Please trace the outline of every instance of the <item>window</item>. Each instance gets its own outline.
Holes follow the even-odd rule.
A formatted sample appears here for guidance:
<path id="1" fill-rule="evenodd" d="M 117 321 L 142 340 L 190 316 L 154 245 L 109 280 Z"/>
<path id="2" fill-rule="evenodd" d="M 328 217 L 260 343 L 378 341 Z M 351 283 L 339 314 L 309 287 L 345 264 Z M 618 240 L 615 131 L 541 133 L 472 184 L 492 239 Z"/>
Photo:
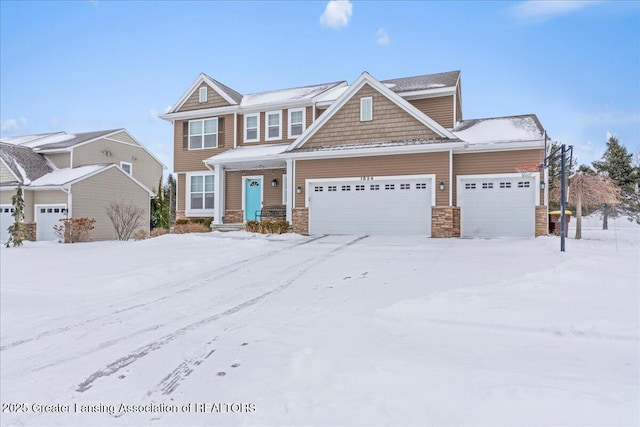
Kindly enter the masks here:
<path id="1" fill-rule="evenodd" d="M 425 189 L 427 188 L 427 184 L 425 183 L 416 183 L 415 186 L 416 189 Z"/>
<path id="2" fill-rule="evenodd" d="M 410 184 L 400 184 L 400 189 L 402 190 L 406 189 L 410 189 Z"/>
<path id="3" fill-rule="evenodd" d="M 245 130 L 244 141 L 247 142 L 256 142 L 260 140 L 259 129 L 260 116 L 258 112 L 258 114 L 249 114 L 244 116 L 245 118 L 244 122 L 245 126 Z"/>
<path id="4" fill-rule="evenodd" d="M 528 181 L 520 181 L 522 182 L 518 182 L 518 188 L 530 188 L 530 182 Z"/>
<path id="5" fill-rule="evenodd" d="M 265 134 L 266 136 L 265 140 L 277 140 L 282 139 L 281 131 L 282 123 L 282 116 L 281 111 L 274 111 L 265 113 L 266 119 L 266 127 Z"/>
<path id="6" fill-rule="evenodd" d="M 292 109 L 288 111 L 288 137 L 291 139 L 296 137 L 302 134 L 305 129 L 304 125 L 305 119 L 305 108 L 301 109 Z"/>
<path id="7" fill-rule="evenodd" d="M 370 190 L 372 191 L 376 191 L 380 189 L 380 186 L 377 184 L 374 184 L 370 185 Z"/>
<path id="8" fill-rule="evenodd" d="M 132 175 L 132 163 L 122 162 L 120 164 L 121 169 L 129 175 Z"/>
<path id="9" fill-rule="evenodd" d="M 364 97 L 360 99 L 360 121 L 371 121 L 372 119 L 373 100 L 372 97 Z"/>
<path id="10" fill-rule="evenodd" d="M 500 188 L 511 188 L 511 182 L 500 182 Z"/>
<path id="11" fill-rule="evenodd" d="M 216 118 L 211 119 L 197 120 L 189 121 L 189 149 L 192 150 L 207 148 L 217 148 L 218 124 L 218 119 Z"/>
<path id="12" fill-rule="evenodd" d="M 323 186 L 315 186 L 314 189 L 315 192 L 322 192 L 323 190 Z"/>
<path id="13" fill-rule="evenodd" d="M 465 185 L 465 189 L 474 189 L 476 188 L 476 184 L 474 183 L 466 183 Z"/>
<path id="14" fill-rule="evenodd" d="M 207 87 L 201 87 L 199 90 L 199 103 L 206 103 L 207 101 Z"/>
<path id="15" fill-rule="evenodd" d="M 482 188 L 485 189 L 492 189 L 493 187 L 493 183 L 482 183 Z"/>
<path id="16" fill-rule="evenodd" d="M 214 175 L 210 174 L 205 174 L 201 175 L 190 175 L 189 198 L 189 210 L 212 210 L 214 207 Z"/>
<path id="17" fill-rule="evenodd" d="M 385 190 L 394 190 L 395 188 L 395 184 L 385 184 Z"/>
<path id="18" fill-rule="evenodd" d="M 349 191 L 351 190 L 351 186 L 349 185 L 343 185 L 342 187 L 342 191 Z"/>
<path id="19" fill-rule="evenodd" d="M 328 186 L 328 191 L 333 192 L 337 191 L 336 188 L 338 187 L 334 186 Z"/>
<path id="20" fill-rule="evenodd" d="M 365 186 L 363 185 L 356 185 L 355 188 L 356 191 L 363 191 L 365 190 Z"/>

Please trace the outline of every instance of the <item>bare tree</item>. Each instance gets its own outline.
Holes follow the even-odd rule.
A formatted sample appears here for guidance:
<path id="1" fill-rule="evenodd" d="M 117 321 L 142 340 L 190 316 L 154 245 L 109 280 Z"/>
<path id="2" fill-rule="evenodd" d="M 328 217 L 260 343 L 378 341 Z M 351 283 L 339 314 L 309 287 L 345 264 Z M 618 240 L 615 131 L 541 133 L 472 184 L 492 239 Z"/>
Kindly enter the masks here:
<path id="1" fill-rule="evenodd" d="M 145 210 L 135 205 L 130 201 L 126 202 L 122 200 L 119 201 L 111 201 L 106 208 L 107 213 L 114 227 L 116 234 L 118 240 L 128 240 L 135 229 L 142 225 L 145 221 Z"/>
<path id="2" fill-rule="evenodd" d="M 613 206 L 620 204 L 621 192 L 619 188 L 610 178 L 601 175 L 579 172 L 571 177 L 570 182 L 569 203 L 576 207 L 576 228 L 575 239 L 581 239 L 582 215 L 582 207 L 592 208 L 606 203 Z M 550 192 L 550 198 L 554 200 L 560 200 L 560 186 Z"/>

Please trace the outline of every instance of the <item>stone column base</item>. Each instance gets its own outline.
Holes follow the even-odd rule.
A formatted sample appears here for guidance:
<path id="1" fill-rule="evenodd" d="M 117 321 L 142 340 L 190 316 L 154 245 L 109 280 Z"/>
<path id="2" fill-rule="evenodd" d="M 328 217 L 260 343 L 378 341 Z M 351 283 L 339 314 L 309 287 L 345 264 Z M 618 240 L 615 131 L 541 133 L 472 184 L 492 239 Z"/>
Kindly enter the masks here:
<path id="1" fill-rule="evenodd" d="M 548 233 L 548 206 L 535 206 L 535 237 L 549 234 Z"/>
<path id="2" fill-rule="evenodd" d="M 309 234 L 308 219 L 309 218 L 308 213 L 308 208 L 293 208 L 292 213 L 293 228 L 293 232 L 298 234 L 307 235 Z"/>
<path id="3" fill-rule="evenodd" d="M 443 238 L 460 237 L 460 207 L 442 206 L 432 206 L 431 227 L 431 237 L 436 238 Z"/>
<path id="4" fill-rule="evenodd" d="M 223 220 L 223 223 L 243 223 L 244 221 L 244 211 L 242 210 L 226 210 L 222 220 Z"/>

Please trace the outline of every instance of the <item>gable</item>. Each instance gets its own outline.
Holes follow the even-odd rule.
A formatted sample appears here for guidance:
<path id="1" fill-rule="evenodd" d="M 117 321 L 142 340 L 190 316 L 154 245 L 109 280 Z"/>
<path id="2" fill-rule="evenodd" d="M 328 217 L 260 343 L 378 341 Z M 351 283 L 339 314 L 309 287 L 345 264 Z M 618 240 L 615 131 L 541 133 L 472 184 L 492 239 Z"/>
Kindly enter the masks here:
<path id="1" fill-rule="evenodd" d="M 419 139 L 425 139 L 440 138 L 437 134 L 369 84 L 365 84 L 355 94 L 318 129 L 302 146 L 306 148 L 322 146 L 326 146 Z M 370 95 L 373 99 L 373 121 L 360 122 L 360 98 Z"/>
<path id="2" fill-rule="evenodd" d="M 192 92 L 179 109 L 178 112 L 194 110 L 229 106 L 231 104 L 227 101 L 205 82 L 201 82 Z M 207 87 L 207 102 L 201 103 L 199 101 L 199 92 L 202 87 Z"/>
<path id="3" fill-rule="evenodd" d="M 109 139 L 133 145 L 141 145 L 126 132 L 124 130 L 108 137 L 108 139 Z"/>

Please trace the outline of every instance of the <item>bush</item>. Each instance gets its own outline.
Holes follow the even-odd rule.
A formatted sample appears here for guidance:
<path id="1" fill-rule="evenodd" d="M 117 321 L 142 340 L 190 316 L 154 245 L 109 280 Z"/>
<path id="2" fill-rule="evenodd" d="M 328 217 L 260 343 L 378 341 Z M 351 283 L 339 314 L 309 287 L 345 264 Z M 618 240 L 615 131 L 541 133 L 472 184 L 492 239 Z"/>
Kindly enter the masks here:
<path id="1" fill-rule="evenodd" d="M 116 232 L 117 240 L 128 240 L 134 231 L 135 230 L 144 223 L 144 218 L 147 216 L 145 210 L 136 205 L 131 201 L 119 200 L 121 201 L 111 201 L 106 207 L 107 214 L 113 225 Z"/>
<path id="2" fill-rule="evenodd" d="M 168 230 L 163 228 L 156 228 L 152 230 L 151 229 L 150 236 L 152 238 L 157 237 L 168 233 Z"/>
<path id="3" fill-rule="evenodd" d="M 192 217 L 190 218 L 182 218 L 178 219 L 175 221 L 175 225 L 196 224 L 201 224 L 210 227 L 213 220 L 213 218 L 211 217 Z"/>
<path id="4" fill-rule="evenodd" d="M 60 242 L 67 243 L 85 242 L 90 240 L 90 235 L 94 228 L 96 220 L 92 218 L 81 217 L 83 218 L 64 218 L 59 220 L 62 224 L 53 226 L 54 231 Z"/>
<path id="5" fill-rule="evenodd" d="M 138 241 L 147 239 L 149 236 L 149 235 L 145 229 L 139 229 L 135 231 L 133 235 L 134 240 Z"/>
<path id="6" fill-rule="evenodd" d="M 186 223 L 182 224 L 176 224 L 173 229 L 174 234 L 197 233 L 210 232 L 211 230 L 210 226 L 205 225 L 200 223 Z"/>
<path id="7" fill-rule="evenodd" d="M 247 221 L 246 226 L 246 231 L 259 233 L 266 234 L 282 234 L 288 232 L 290 226 L 288 221 L 274 220 L 265 220 L 263 221 Z"/>

